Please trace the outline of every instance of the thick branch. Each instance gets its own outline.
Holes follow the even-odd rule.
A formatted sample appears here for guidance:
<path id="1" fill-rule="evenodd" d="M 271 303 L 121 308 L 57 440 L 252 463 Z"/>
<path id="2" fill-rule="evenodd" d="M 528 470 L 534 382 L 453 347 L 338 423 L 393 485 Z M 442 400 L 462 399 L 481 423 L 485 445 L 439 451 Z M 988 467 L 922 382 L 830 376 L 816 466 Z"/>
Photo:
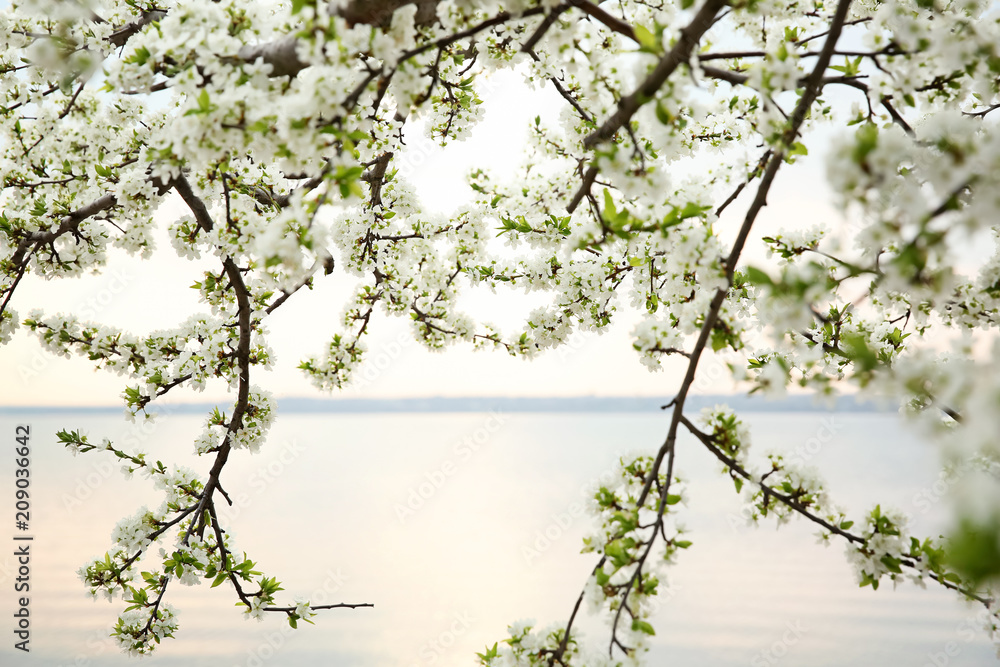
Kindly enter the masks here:
<path id="1" fill-rule="evenodd" d="M 254 45 L 245 45 L 238 51 L 238 59 L 250 63 L 261 61 L 272 66 L 271 76 L 279 77 L 284 76 L 294 77 L 308 65 L 299 59 L 297 53 L 298 39 L 294 34 L 277 41 Z"/>
<path id="2" fill-rule="evenodd" d="M 120 48 L 126 44 L 130 37 L 142 30 L 146 25 L 160 20 L 165 17 L 166 12 L 161 10 L 153 10 L 144 13 L 137 19 L 119 28 L 109 36 L 108 41 L 117 48 Z"/>
<path id="3" fill-rule="evenodd" d="M 193 213 L 200 228 L 207 232 L 212 230 L 214 224 L 205 204 L 193 191 L 184 174 L 180 174 L 172 180 L 173 187 L 183 199 Z"/>
<path id="4" fill-rule="evenodd" d="M 633 27 L 628 23 L 604 10 L 596 4 L 587 0 L 569 0 L 569 4 L 579 9 L 595 20 L 604 25 L 613 31 L 624 36 L 634 42 L 638 42 Z"/>
<path id="5" fill-rule="evenodd" d="M 12 264 L 19 265 L 24 260 L 25 254 L 30 246 L 36 246 L 52 242 L 65 234 L 76 230 L 83 221 L 118 204 L 116 197 L 112 194 L 107 194 L 64 216 L 58 228 L 53 231 L 38 231 L 28 234 L 19 244 L 11 258 Z"/>
<path id="6" fill-rule="evenodd" d="M 398 9 L 413 4 L 417 4 L 417 11 L 415 17 L 415 23 L 419 26 L 429 26 L 437 21 L 437 6 L 440 0 L 351 0 L 339 13 L 350 25 L 363 24 L 385 28 L 389 27 L 393 13 Z"/>

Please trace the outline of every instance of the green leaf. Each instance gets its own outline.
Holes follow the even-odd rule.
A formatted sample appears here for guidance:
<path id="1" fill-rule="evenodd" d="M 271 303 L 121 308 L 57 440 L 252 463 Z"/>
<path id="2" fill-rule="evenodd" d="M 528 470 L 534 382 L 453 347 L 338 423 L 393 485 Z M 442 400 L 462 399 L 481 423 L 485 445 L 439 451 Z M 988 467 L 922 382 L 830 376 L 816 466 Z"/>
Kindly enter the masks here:
<path id="1" fill-rule="evenodd" d="M 860 126 L 855 135 L 855 146 L 852 155 L 853 160 L 860 165 L 865 162 L 867 155 L 871 153 L 877 145 L 879 132 L 878 127 L 871 123 L 866 123 Z"/>
<path id="2" fill-rule="evenodd" d="M 772 285 L 774 284 L 770 276 L 758 268 L 750 266 L 746 268 L 745 273 L 748 282 L 755 285 Z"/>
<path id="3" fill-rule="evenodd" d="M 634 29 L 635 36 L 643 51 L 657 53 L 660 51 L 661 45 L 655 34 L 645 27 L 641 25 L 637 25 Z"/>
<path id="4" fill-rule="evenodd" d="M 655 112 L 658 120 L 664 125 L 668 125 L 672 124 L 674 117 L 666 107 L 661 100 L 657 100 L 655 107 Z"/>
<path id="5" fill-rule="evenodd" d="M 613 198 L 609 190 L 605 188 L 604 193 L 604 208 L 602 215 L 605 221 L 610 223 L 612 220 L 617 218 L 618 214 Z"/>
<path id="6" fill-rule="evenodd" d="M 655 631 L 652 625 L 645 621 L 638 619 L 634 619 L 631 626 L 633 631 L 640 631 L 649 635 L 655 635 Z"/>
<path id="7" fill-rule="evenodd" d="M 880 560 L 886 567 L 890 571 L 897 574 L 902 574 L 901 566 L 901 560 L 885 553 Z"/>
<path id="8" fill-rule="evenodd" d="M 216 107 L 211 104 L 208 90 L 203 88 L 196 99 L 198 107 L 195 109 L 190 109 L 185 112 L 185 116 L 207 114 L 214 110 Z"/>
<path id="9" fill-rule="evenodd" d="M 785 156 L 785 161 L 790 164 L 794 163 L 797 156 L 803 156 L 808 155 L 808 148 L 801 142 L 795 142 L 788 151 Z"/>
<path id="10" fill-rule="evenodd" d="M 717 352 L 730 346 L 730 342 L 731 336 L 725 329 L 716 327 L 712 329 L 711 336 L 711 346 L 713 351 Z"/>
<path id="11" fill-rule="evenodd" d="M 151 57 L 151 53 L 146 46 L 141 46 L 136 48 L 132 55 L 125 62 L 141 65 L 145 64 Z"/>
<path id="12" fill-rule="evenodd" d="M 699 205 L 693 202 L 687 202 L 680 212 L 680 216 L 682 220 L 701 216 L 705 212 L 713 208 L 709 205 Z"/>
<path id="13" fill-rule="evenodd" d="M 621 540 L 615 540 L 608 543 L 605 547 L 605 554 L 617 563 L 617 562 L 622 561 L 627 559 L 627 554 Z"/>
<path id="14" fill-rule="evenodd" d="M 636 517 L 629 513 L 617 511 L 612 514 L 611 520 L 620 524 L 622 533 L 626 533 L 634 529 L 637 525 Z"/>
<path id="15" fill-rule="evenodd" d="M 475 653 L 480 659 L 482 661 L 487 661 L 492 659 L 498 657 L 498 643 L 495 643 L 492 648 L 486 647 L 486 653 Z"/>
<path id="16" fill-rule="evenodd" d="M 960 523 L 958 528 L 951 536 L 946 549 L 945 561 L 950 569 L 956 570 L 959 575 L 963 575 L 974 586 L 986 580 L 996 578 L 1000 571 L 1000 527 L 995 523 L 979 523 L 965 518 Z"/>

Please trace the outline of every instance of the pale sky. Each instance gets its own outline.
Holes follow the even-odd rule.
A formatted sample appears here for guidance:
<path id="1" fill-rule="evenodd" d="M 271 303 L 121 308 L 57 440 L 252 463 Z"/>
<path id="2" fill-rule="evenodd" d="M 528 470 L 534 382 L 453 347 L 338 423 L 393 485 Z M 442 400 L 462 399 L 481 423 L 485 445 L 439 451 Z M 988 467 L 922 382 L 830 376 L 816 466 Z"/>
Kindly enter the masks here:
<path id="1" fill-rule="evenodd" d="M 343 393 L 352 397 L 653 395 L 668 396 L 677 388 L 684 367 L 677 360 L 665 365 L 665 371 L 653 374 L 640 365 L 629 335 L 639 316 L 625 312 L 604 336 L 579 336 L 572 345 L 529 362 L 498 352 L 474 352 L 467 346 L 452 346 L 442 353 L 428 352 L 407 336 L 408 322 L 380 315 L 373 323 L 368 365 L 360 370 L 366 382 Z M 40 307 L 49 313 L 70 312 L 137 333 L 175 326 L 190 314 L 205 310 L 191 286 L 209 264 L 179 259 L 162 233 L 153 259 L 146 261 L 114 251 L 103 275 L 47 282 L 27 276 L 12 302 L 22 319 L 31 308 Z M 560 103 L 552 92 L 533 92 L 525 87 L 516 73 L 501 73 L 486 100 L 486 117 L 467 141 L 429 150 L 426 142 L 411 141 L 412 154 L 402 156 L 401 174 L 411 178 L 428 207 L 447 212 L 457 204 L 456 196 L 465 196 L 464 175 L 473 164 L 487 164 L 496 174 L 511 175 L 521 156 L 527 124 L 541 111 L 544 116 Z M 117 405 L 127 379 L 95 370 L 87 360 L 54 358 L 41 350 L 36 340 L 22 330 L 0 355 L 0 373 L 7 380 L 0 389 L 0 403 L 7 405 Z M 317 280 L 315 290 L 295 295 L 267 321 L 277 362 L 273 372 L 256 371 L 254 382 L 278 396 L 321 396 L 295 367 L 305 356 L 319 353 L 332 335 L 354 280 L 339 271 Z M 836 223 L 840 216 L 828 205 L 822 157 L 815 152 L 780 173 L 754 238 L 799 224 Z M 506 295 L 478 294 L 468 302 L 468 310 L 512 327 L 544 297 L 516 292 Z M 230 400 L 221 384 L 201 394 L 173 390 L 171 401 Z M 704 382 L 696 387 L 697 393 L 723 393 L 733 389 L 728 383 Z M 161 220 L 186 212 L 178 201 L 168 202 L 161 210 Z M 742 209 L 734 205 L 722 223 L 735 229 Z M 751 243 L 744 257 L 764 258 L 759 244 Z"/>

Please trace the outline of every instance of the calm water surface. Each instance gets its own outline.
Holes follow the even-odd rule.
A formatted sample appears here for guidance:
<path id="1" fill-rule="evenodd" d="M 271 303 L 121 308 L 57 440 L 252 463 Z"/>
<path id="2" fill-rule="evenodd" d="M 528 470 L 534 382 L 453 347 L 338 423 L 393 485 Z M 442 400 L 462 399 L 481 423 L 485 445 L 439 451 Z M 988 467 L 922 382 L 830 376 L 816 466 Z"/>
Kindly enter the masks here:
<path id="1" fill-rule="evenodd" d="M 288 600 L 297 595 L 334 602 L 374 602 L 374 609 L 325 611 L 313 625 L 292 633 L 278 617 L 245 622 L 230 589 L 172 586 L 167 598 L 179 610 L 180 632 L 142 665 L 252 667 L 267 665 L 409 667 L 473 665 L 473 652 L 502 639 L 507 624 L 528 617 L 542 624 L 565 621 L 595 559 L 578 551 L 590 521 L 575 511 L 595 481 L 621 454 L 656 450 L 666 433 L 665 416 L 634 414 L 446 414 L 316 415 L 284 414 L 259 455 L 234 454 L 221 481 L 236 503 L 228 512 L 236 545 L 283 584 Z M 740 502 L 713 458 L 691 439 L 680 440 L 676 466 L 689 481 L 689 504 L 679 510 L 694 542 L 670 574 L 671 589 L 656 620 L 657 637 L 650 663 L 692 666 L 970 666 L 998 664 L 989 642 L 968 632 L 977 611 L 943 590 L 909 586 L 858 589 L 843 556 L 843 545 L 818 546 L 812 526 L 798 519 L 778 532 L 771 522 L 749 529 L 739 517 Z M 103 455 L 71 456 L 54 443 L 58 428 L 81 428 L 94 438 L 138 443 L 156 458 L 205 470 L 208 466 L 190 453 L 203 418 L 174 415 L 144 433 L 115 416 L 67 414 L 24 418 L 33 429 L 32 651 L 28 657 L 12 648 L 12 548 L 0 557 L 4 619 L 0 664 L 6 666 L 132 665 L 106 637 L 122 603 L 89 600 L 74 570 L 108 549 L 114 523 L 144 504 L 155 508 L 161 500 L 147 480 L 125 480 Z M 809 460 L 824 470 L 831 495 L 857 518 L 877 502 L 910 512 L 920 532 L 935 536 L 947 515 L 947 502 L 916 502 L 937 481 L 936 452 L 890 414 L 749 413 L 755 453 L 800 447 L 821 433 L 834 432 Z M 12 490 L 12 454 L 2 466 L 2 489 Z M 1 419 L 0 434 L 12 441 L 16 420 Z M 600 621 L 585 621 L 589 637 L 602 638 Z"/>

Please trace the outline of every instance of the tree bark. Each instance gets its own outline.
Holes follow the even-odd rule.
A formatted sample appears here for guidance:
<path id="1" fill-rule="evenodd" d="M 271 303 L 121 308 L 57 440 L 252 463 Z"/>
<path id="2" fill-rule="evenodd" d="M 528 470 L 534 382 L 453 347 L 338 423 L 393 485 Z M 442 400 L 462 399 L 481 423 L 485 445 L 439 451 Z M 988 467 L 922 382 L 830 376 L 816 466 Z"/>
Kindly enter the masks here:
<path id="1" fill-rule="evenodd" d="M 391 23 L 392 15 L 397 9 L 412 4 L 418 5 L 415 21 L 418 26 L 432 25 L 437 19 L 436 8 L 439 0 L 353 0 L 339 11 L 340 15 L 352 25 L 365 24 L 387 29 Z M 296 52 L 297 40 L 293 35 L 281 40 L 264 44 L 243 47 L 239 52 L 238 57 L 245 62 L 254 62 L 259 59 L 272 66 L 271 76 L 287 76 L 294 77 L 307 66 L 298 59 Z"/>
<path id="2" fill-rule="evenodd" d="M 293 35 L 276 41 L 255 45 L 246 45 L 239 50 L 238 58 L 244 62 L 251 63 L 261 60 L 265 63 L 269 64 L 273 67 L 270 75 L 275 77 L 286 76 L 294 77 L 307 66 L 297 56 L 298 39 Z"/>
<path id="3" fill-rule="evenodd" d="M 437 20 L 436 11 L 439 0 L 352 0 L 338 13 L 352 25 L 364 24 L 386 28 L 390 25 L 393 13 L 399 8 L 413 4 L 418 5 L 415 19 L 417 26 L 426 26 L 431 25 Z"/>

